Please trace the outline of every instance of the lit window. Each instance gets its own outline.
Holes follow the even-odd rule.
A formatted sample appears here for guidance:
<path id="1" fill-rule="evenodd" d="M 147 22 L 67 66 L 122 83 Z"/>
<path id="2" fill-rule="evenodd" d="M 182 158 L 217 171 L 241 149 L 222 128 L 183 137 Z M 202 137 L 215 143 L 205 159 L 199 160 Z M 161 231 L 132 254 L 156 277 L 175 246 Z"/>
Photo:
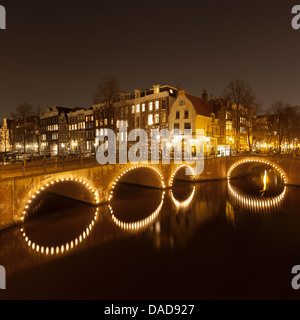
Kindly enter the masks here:
<path id="1" fill-rule="evenodd" d="M 153 102 L 149 102 L 149 111 L 152 111 L 153 109 Z"/>
<path id="2" fill-rule="evenodd" d="M 132 109 L 132 113 L 136 112 L 135 111 L 135 106 L 133 104 Z"/>
<path id="3" fill-rule="evenodd" d="M 159 108 L 159 101 L 156 101 L 155 104 L 155 109 L 158 110 Z"/>
<path id="4" fill-rule="evenodd" d="M 139 113 L 140 111 L 140 105 L 138 103 L 136 106 L 136 113 Z"/>
<path id="5" fill-rule="evenodd" d="M 152 125 L 153 123 L 153 116 L 154 115 L 150 114 L 148 116 L 148 125 Z"/>
<path id="6" fill-rule="evenodd" d="M 166 114 L 162 114 L 162 122 L 165 123 L 166 121 Z"/>
<path id="7" fill-rule="evenodd" d="M 171 89 L 170 88 L 170 93 L 173 94 L 173 90 Z"/>
<path id="8" fill-rule="evenodd" d="M 145 103 L 143 103 L 142 106 L 142 112 L 145 112 Z"/>
<path id="9" fill-rule="evenodd" d="M 104 125 L 107 125 L 108 123 L 108 121 L 106 117 L 104 120 Z"/>
<path id="10" fill-rule="evenodd" d="M 159 122 L 159 114 L 155 114 L 155 124 L 158 124 Z"/>

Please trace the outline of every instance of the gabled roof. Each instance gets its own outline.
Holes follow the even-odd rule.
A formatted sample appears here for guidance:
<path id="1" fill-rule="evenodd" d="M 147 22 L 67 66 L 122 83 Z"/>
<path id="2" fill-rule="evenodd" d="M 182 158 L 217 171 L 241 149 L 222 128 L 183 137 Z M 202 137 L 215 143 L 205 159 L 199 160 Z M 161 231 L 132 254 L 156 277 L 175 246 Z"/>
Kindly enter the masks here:
<path id="1" fill-rule="evenodd" d="M 213 105 L 209 102 L 200 98 L 187 93 L 186 92 L 186 96 L 191 102 L 195 108 L 197 114 L 205 116 L 210 116 L 211 113 L 214 113 Z"/>

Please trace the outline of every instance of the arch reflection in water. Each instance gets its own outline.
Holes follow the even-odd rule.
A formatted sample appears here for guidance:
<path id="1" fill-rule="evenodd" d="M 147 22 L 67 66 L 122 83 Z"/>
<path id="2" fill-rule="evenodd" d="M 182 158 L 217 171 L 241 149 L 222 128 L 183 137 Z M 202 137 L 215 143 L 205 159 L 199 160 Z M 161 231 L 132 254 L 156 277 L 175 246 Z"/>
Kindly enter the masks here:
<path id="1" fill-rule="evenodd" d="M 250 211 L 255 212 L 262 214 L 268 213 L 275 210 L 280 208 L 281 205 L 286 194 L 287 189 L 285 185 L 281 194 L 277 196 L 271 197 L 261 197 L 253 195 L 248 195 L 241 192 L 236 188 L 234 188 L 228 180 L 228 186 L 229 194 L 233 200 L 234 204 L 239 206 Z"/>
<path id="2" fill-rule="evenodd" d="M 163 191 L 160 203 L 154 212 L 146 218 L 145 219 L 134 222 L 124 222 L 118 219 L 114 214 L 111 205 L 108 206 L 110 211 L 111 216 L 114 223 L 120 228 L 126 231 L 135 232 L 141 231 L 148 227 L 151 223 L 155 221 L 159 214 L 162 208 L 164 200 L 165 192 L 166 191 Z"/>
<path id="3" fill-rule="evenodd" d="M 97 208 L 95 212 L 95 214 L 92 220 L 89 224 L 87 228 L 77 237 L 76 237 L 70 241 L 62 244 L 58 246 L 44 246 L 34 242 L 28 237 L 25 231 L 25 227 L 21 227 L 20 230 L 24 240 L 27 244 L 29 248 L 38 253 L 44 254 L 47 255 L 56 255 L 65 253 L 75 248 L 87 238 L 95 225 L 95 221 L 96 222 L 98 218 L 99 208 Z"/>
<path id="4" fill-rule="evenodd" d="M 190 195 L 186 200 L 180 201 L 175 198 L 172 190 L 170 190 L 170 192 L 171 198 L 177 209 L 184 208 L 188 208 L 191 203 L 194 197 L 195 193 L 195 187 L 194 185 L 192 191 Z"/>

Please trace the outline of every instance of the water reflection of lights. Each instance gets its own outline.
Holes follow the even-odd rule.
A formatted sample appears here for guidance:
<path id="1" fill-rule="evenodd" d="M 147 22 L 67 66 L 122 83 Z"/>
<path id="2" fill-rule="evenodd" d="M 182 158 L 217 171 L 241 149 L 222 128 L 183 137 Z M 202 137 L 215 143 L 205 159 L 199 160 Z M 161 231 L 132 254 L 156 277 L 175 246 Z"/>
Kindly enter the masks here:
<path id="1" fill-rule="evenodd" d="M 188 207 L 191 203 L 195 194 L 195 186 L 193 186 L 193 189 L 190 195 L 187 199 L 182 201 L 178 201 L 174 196 L 172 190 L 170 190 L 170 192 L 171 198 L 173 202 L 178 209 L 180 208 L 184 208 Z"/>
<path id="2" fill-rule="evenodd" d="M 237 189 L 233 188 L 229 181 L 228 182 L 228 189 L 230 194 L 234 199 L 237 205 L 238 205 L 249 210 L 263 212 L 273 210 L 279 207 L 283 200 L 286 194 L 286 185 L 283 190 L 283 191 L 280 195 L 273 197 L 262 197 L 251 195 L 244 194 L 238 191 Z"/>
<path id="3" fill-rule="evenodd" d="M 127 169 L 121 173 L 113 183 L 110 193 L 109 198 L 108 196 L 108 201 L 111 201 L 113 194 L 114 189 L 116 186 L 118 182 L 124 175 L 133 170 L 140 168 L 147 168 L 152 170 L 156 172 L 160 178 L 161 180 L 161 185 L 163 189 L 165 188 L 165 184 L 164 181 L 163 176 L 160 171 L 156 168 L 149 165 L 143 164 L 139 164 L 141 165 L 134 166 Z"/>
<path id="4" fill-rule="evenodd" d="M 232 165 L 228 171 L 227 178 L 229 180 L 230 180 L 232 171 L 238 166 L 245 163 L 252 163 L 252 162 L 256 163 L 265 164 L 270 166 L 280 173 L 281 176 L 284 182 L 284 184 L 287 184 L 287 177 L 283 170 L 275 164 L 271 162 L 264 159 L 251 158 L 248 158 L 241 160 Z"/>
<path id="5" fill-rule="evenodd" d="M 124 230 L 133 232 L 136 231 L 140 231 L 145 228 L 149 226 L 157 217 L 163 205 L 165 193 L 165 191 L 163 191 L 162 197 L 160 203 L 154 212 L 146 218 L 145 219 L 134 222 L 125 222 L 121 221 L 117 218 L 115 216 L 112 209 L 111 205 L 108 206 L 112 217 L 113 222 L 119 227 Z"/>
<path id="6" fill-rule="evenodd" d="M 61 254 L 70 250 L 74 248 L 79 245 L 82 241 L 88 237 L 90 233 L 93 228 L 98 217 L 98 213 L 99 209 L 97 208 L 94 216 L 92 220 L 86 229 L 77 237 L 73 240 L 67 243 L 54 247 L 42 246 L 30 240 L 25 231 L 23 226 L 20 230 L 25 241 L 30 248 L 37 252 L 47 255 Z M 81 179 L 70 177 L 72 178 L 64 178 L 53 180 L 45 184 L 31 195 L 22 213 L 20 220 L 20 222 L 24 222 L 26 216 L 34 199 L 38 197 L 41 193 L 51 186 L 52 186 L 58 183 L 69 181 L 82 184 L 84 187 L 88 188 L 93 195 L 94 195 L 95 203 L 99 205 L 99 196 L 97 191 L 87 182 Z"/>
<path id="7" fill-rule="evenodd" d="M 175 177 L 177 173 L 180 169 L 184 168 L 184 167 L 189 169 L 191 173 L 192 176 L 196 176 L 195 175 L 194 169 L 190 166 L 186 164 L 181 164 L 183 165 L 178 166 L 172 175 L 170 181 L 170 186 L 173 186 L 174 180 Z"/>
<path id="8" fill-rule="evenodd" d="M 23 223 L 28 212 L 28 210 L 33 200 L 43 191 L 47 190 L 48 187 L 55 185 L 53 184 L 69 181 L 82 184 L 84 187 L 88 188 L 93 195 L 94 195 L 95 203 L 99 205 L 99 195 L 97 191 L 87 182 L 81 179 L 73 178 L 72 176 L 71 178 L 67 177 L 69 178 L 64 178 L 53 180 L 43 185 L 37 190 L 31 194 L 29 199 L 26 204 L 24 209 L 19 220 Z"/>
<path id="9" fill-rule="evenodd" d="M 90 235 L 90 233 L 95 225 L 95 223 L 98 218 L 99 207 L 95 210 L 95 214 L 92 220 L 86 229 L 77 237 L 69 242 L 63 244 L 59 246 L 43 246 L 36 243 L 29 239 L 29 238 L 25 232 L 24 228 L 23 226 L 20 230 L 24 239 L 28 246 L 30 248 L 34 251 L 41 254 L 48 255 L 56 255 L 66 253 L 71 250 L 78 246 L 81 243 Z"/>

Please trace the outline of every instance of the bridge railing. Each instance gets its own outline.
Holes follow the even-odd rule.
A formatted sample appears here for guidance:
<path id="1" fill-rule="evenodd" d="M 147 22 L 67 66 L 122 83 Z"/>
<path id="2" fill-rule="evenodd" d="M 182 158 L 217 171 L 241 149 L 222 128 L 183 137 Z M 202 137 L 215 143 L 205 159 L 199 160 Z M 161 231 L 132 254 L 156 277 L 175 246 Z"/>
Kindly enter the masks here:
<path id="1" fill-rule="evenodd" d="M 0 178 L 7 178 L 20 176 L 25 175 L 59 171 L 68 170 L 84 167 L 92 166 L 97 164 L 96 157 L 86 157 L 82 156 L 74 158 L 65 156 L 65 157 L 46 158 L 39 160 L 34 161 L 26 160 L 17 163 L 11 164 L 4 164 L 0 166 Z"/>
<path id="2" fill-rule="evenodd" d="M 25 175 L 44 173 L 51 172 L 58 172 L 66 170 L 78 169 L 86 167 L 94 166 L 98 164 L 95 156 L 89 156 L 89 157 L 81 155 L 81 156 L 72 157 L 68 156 L 50 158 L 46 158 L 39 160 L 25 160 L 17 163 L 9 164 L 4 164 L 0 165 L 0 178 L 7 178 L 20 176 Z M 246 154 L 241 153 L 241 154 L 232 155 L 227 157 L 237 158 L 240 157 L 266 157 L 271 158 L 292 159 L 296 159 L 300 161 L 300 157 L 291 155 L 265 154 L 256 154 L 252 153 Z M 204 159 L 209 159 L 220 158 L 213 155 L 205 155 Z M 161 156 L 156 160 L 161 160 Z M 149 162 L 151 161 L 151 157 L 149 156 Z M 174 159 L 171 155 L 171 161 Z M 118 160 L 118 153 L 117 158 Z"/>

